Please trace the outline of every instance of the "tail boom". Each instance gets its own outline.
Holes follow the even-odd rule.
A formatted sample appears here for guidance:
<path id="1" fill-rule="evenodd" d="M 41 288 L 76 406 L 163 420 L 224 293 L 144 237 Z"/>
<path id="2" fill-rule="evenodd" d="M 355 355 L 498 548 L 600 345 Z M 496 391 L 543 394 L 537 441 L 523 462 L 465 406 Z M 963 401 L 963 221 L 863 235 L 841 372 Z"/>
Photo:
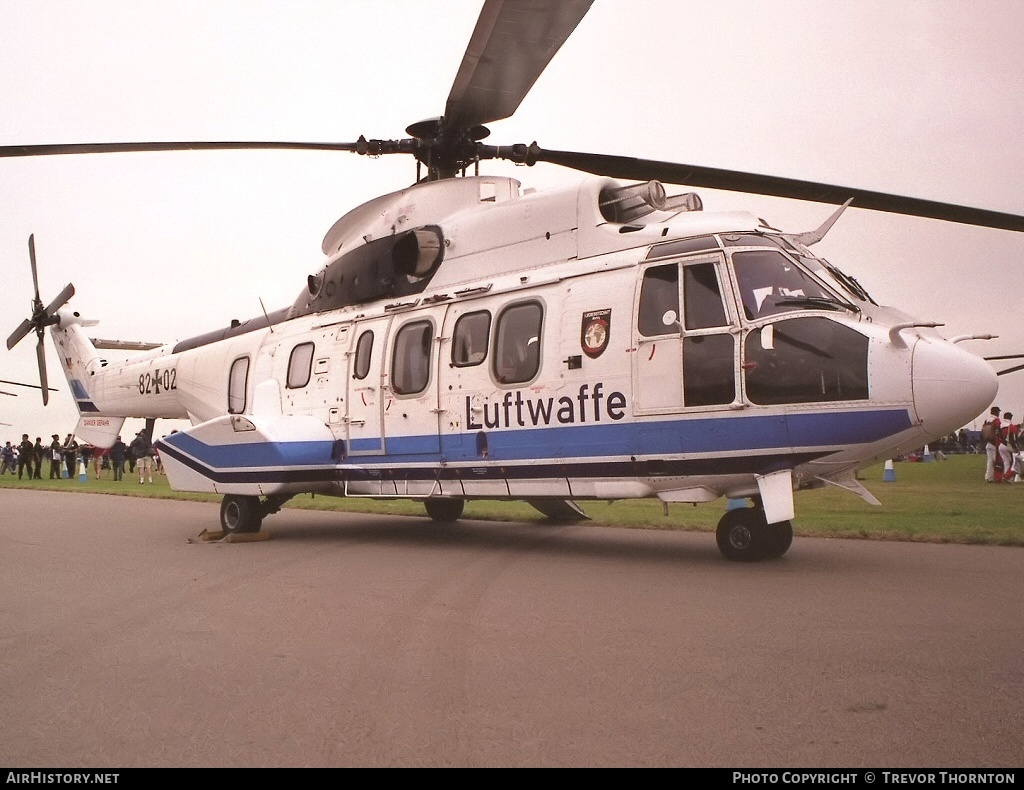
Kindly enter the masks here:
<path id="1" fill-rule="evenodd" d="M 172 354 L 171 347 L 164 346 L 144 354 L 113 360 L 104 359 L 83 328 L 93 323 L 85 321 L 74 311 L 63 309 L 58 312 L 59 322 L 51 327 L 51 336 L 81 418 L 79 427 L 106 435 L 112 430 L 110 441 L 116 436 L 124 419 L 129 417 L 178 419 L 188 417 L 173 387 L 145 386 L 147 373 L 152 379 L 154 360 Z"/>

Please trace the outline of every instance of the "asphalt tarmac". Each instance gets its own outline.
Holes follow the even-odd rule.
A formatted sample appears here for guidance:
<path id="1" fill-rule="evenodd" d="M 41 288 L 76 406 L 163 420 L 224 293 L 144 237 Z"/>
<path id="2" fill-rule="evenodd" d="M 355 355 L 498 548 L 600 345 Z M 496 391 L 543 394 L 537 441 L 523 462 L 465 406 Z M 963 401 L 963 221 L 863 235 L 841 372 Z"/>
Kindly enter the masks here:
<path id="1" fill-rule="evenodd" d="M 0 765 L 12 767 L 400 766 L 1018 767 L 1024 765 L 1024 550 L 1006 548 L 798 538 L 782 559 L 748 566 L 723 560 L 711 534 L 465 521 L 444 528 L 422 519 L 285 510 L 264 522 L 271 540 L 240 544 L 189 543 L 204 529 L 217 529 L 217 505 L 81 494 L 2 490 L 0 494 Z"/>

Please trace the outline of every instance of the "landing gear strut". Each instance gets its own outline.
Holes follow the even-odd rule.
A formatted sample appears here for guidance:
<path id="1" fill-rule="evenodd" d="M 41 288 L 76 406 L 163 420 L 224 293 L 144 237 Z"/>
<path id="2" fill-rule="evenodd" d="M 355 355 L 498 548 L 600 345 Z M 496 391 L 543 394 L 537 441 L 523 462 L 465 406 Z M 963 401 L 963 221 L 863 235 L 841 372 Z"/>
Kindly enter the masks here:
<path id="1" fill-rule="evenodd" d="M 267 497 L 261 500 L 259 496 L 235 495 L 226 495 L 222 501 L 220 511 L 220 520 L 222 529 L 225 534 L 255 533 L 259 531 L 265 517 L 279 511 L 281 507 L 292 495 L 280 495 Z"/>
<path id="2" fill-rule="evenodd" d="M 793 535 L 792 525 L 789 521 L 767 524 L 763 510 L 758 506 L 728 510 L 719 522 L 716 533 L 717 544 L 723 555 L 728 559 L 736 561 L 755 561 L 782 556 L 791 547 Z"/>

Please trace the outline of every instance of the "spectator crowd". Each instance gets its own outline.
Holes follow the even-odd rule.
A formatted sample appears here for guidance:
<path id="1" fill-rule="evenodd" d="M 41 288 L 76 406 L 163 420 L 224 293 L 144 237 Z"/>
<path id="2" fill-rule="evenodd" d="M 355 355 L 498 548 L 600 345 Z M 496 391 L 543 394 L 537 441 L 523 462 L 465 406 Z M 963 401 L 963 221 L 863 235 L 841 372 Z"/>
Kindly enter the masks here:
<path id="1" fill-rule="evenodd" d="M 138 471 L 140 483 L 153 483 L 153 472 L 163 473 L 159 455 L 154 448 L 145 429 L 126 445 L 120 435 L 109 449 L 102 449 L 86 443 L 79 444 L 73 434 L 68 434 L 62 442 L 58 434 L 53 434 L 51 443 L 44 445 L 40 436 L 31 441 L 29 434 L 23 434 L 19 444 L 6 441 L 0 453 L 0 475 L 10 474 L 22 479 L 36 480 L 43 479 L 44 470 L 50 479 L 73 479 L 84 474 L 101 480 L 106 473 L 115 481 L 123 481 L 126 466 L 131 477 Z"/>

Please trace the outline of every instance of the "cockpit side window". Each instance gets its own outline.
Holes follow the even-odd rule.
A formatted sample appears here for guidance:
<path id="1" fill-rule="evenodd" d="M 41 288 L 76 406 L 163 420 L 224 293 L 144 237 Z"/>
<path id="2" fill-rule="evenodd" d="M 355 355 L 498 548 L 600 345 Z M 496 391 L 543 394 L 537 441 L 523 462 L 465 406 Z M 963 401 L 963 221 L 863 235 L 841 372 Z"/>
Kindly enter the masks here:
<path id="1" fill-rule="evenodd" d="M 768 250 L 737 251 L 732 254 L 733 265 L 742 300 L 744 315 L 749 320 L 806 308 L 806 299 L 821 299 L 827 301 L 836 299 L 823 286 L 789 259 L 779 252 Z"/>
<path id="2" fill-rule="evenodd" d="M 847 326 L 823 317 L 801 317 L 774 322 L 749 332 L 746 339 L 744 365 L 747 395 L 751 402 L 764 405 L 859 400 L 868 399 L 868 338 Z"/>

